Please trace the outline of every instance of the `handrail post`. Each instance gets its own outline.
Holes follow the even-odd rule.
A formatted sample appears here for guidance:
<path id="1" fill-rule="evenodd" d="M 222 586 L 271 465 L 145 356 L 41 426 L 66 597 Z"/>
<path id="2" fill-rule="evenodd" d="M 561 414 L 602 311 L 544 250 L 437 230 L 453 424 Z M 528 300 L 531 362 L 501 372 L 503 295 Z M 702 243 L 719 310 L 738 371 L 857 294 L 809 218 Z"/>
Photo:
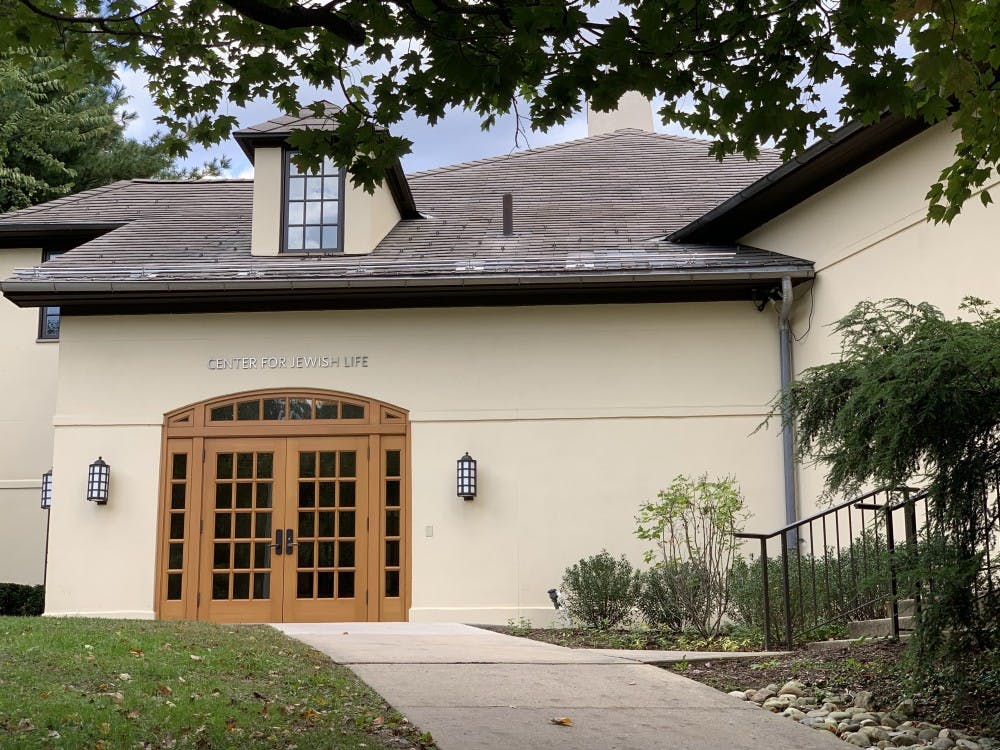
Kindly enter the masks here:
<path id="1" fill-rule="evenodd" d="M 788 649 L 792 649 L 792 620 L 789 573 L 789 545 L 788 530 L 781 531 L 782 547 L 782 563 L 784 606 L 785 632 L 785 644 Z"/>
<path id="2" fill-rule="evenodd" d="M 771 625 L 768 571 L 767 546 L 767 539 L 763 536 L 760 540 L 761 579 L 763 590 L 763 599 L 764 613 L 763 617 L 764 637 L 764 645 L 765 651 L 771 651 Z"/>
<path id="3" fill-rule="evenodd" d="M 895 559 L 894 536 L 891 502 L 887 502 L 885 507 L 886 519 L 886 538 L 890 579 L 890 600 L 891 636 L 894 640 L 898 640 L 900 635 L 898 596 L 897 573 Z"/>

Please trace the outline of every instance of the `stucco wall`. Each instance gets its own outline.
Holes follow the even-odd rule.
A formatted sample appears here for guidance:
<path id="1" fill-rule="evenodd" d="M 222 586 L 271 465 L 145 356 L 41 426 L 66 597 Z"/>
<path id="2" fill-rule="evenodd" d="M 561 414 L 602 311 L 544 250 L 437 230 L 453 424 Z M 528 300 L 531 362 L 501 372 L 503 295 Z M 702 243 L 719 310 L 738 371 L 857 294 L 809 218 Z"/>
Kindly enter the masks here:
<path id="1" fill-rule="evenodd" d="M 814 289 L 795 304 L 793 325 L 796 336 L 803 337 L 794 344 L 794 364 L 797 371 L 836 359 L 840 345 L 829 327 L 860 301 L 900 297 L 916 302 L 929 301 L 954 316 L 964 296 L 975 295 L 1000 304 L 1000 247 L 996 244 L 1000 223 L 1000 207 L 984 207 L 975 195 L 952 225 L 935 225 L 926 221 L 926 192 L 951 157 L 956 137 L 945 124 L 919 135 L 742 239 L 747 244 L 815 260 L 817 274 Z M 823 472 L 806 468 L 797 472 L 803 513 L 814 511 L 823 480 Z"/>
<path id="2" fill-rule="evenodd" d="M 51 467 L 52 445 L 52 417 L 54 409 L 58 359 L 58 342 L 37 342 L 38 309 L 21 309 L 0 297 L 0 326 L 4 339 L 4 350 L 0 362 L 0 393 L 4 393 L 3 408 L 0 412 L 0 515 L 0 582 L 39 584 L 43 580 L 46 513 L 39 508 L 40 476 Z M 41 250 L 37 249 L 0 250 L 0 278 L 7 278 L 13 269 L 37 265 L 41 259 Z"/>
<path id="3" fill-rule="evenodd" d="M 754 508 L 758 524 L 769 528 L 781 520 L 780 443 L 772 433 L 750 436 L 778 385 L 775 317 L 746 303 L 504 308 L 68 318 L 64 322 L 56 430 L 56 472 L 67 478 L 57 485 L 50 557 L 48 612 L 152 616 L 160 426 L 163 412 L 210 397 L 255 388 L 309 386 L 367 395 L 409 409 L 412 423 L 413 591 L 411 618 L 498 622 L 525 615 L 542 622 L 552 614 L 545 590 L 558 583 L 565 566 L 604 547 L 640 559 L 642 547 L 632 536 L 634 510 L 678 473 L 736 474 Z M 218 357 L 366 354 L 367 368 L 210 370 L 207 362 Z M 100 453 L 112 466 L 112 500 L 98 508 L 82 499 L 87 466 Z M 467 450 L 480 462 L 480 494 L 471 504 L 455 497 L 455 460 Z"/>

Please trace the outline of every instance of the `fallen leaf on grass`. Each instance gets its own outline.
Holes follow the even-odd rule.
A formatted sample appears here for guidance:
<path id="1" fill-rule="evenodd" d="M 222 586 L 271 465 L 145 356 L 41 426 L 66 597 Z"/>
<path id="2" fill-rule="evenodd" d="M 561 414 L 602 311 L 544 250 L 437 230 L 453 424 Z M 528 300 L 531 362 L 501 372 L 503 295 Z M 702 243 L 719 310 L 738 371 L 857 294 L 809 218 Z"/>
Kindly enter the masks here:
<path id="1" fill-rule="evenodd" d="M 231 732 L 235 731 L 236 726 L 237 722 L 236 718 L 231 717 L 226 720 L 226 731 Z"/>
<path id="2" fill-rule="evenodd" d="M 160 696 L 167 696 L 172 694 L 172 688 L 165 685 L 161 685 L 156 688 L 155 693 Z"/>
<path id="3" fill-rule="evenodd" d="M 383 716 L 378 716 L 373 720 L 372 724 L 377 727 L 382 725 L 383 724 L 385 720 Z"/>
<path id="4" fill-rule="evenodd" d="M 135 647 L 130 648 L 130 653 L 137 657 L 141 657 L 145 654 L 142 649 Z"/>
<path id="5" fill-rule="evenodd" d="M 190 654 L 190 659 L 196 661 L 200 661 L 204 658 L 198 655 Z"/>
<path id="6" fill-rule="evenodd" d="M 18 729 L 26 731 L 30 731 L 35 728 L 33 724 L 29 718 L 22 718 L 18 723 Z"/>
<path id="7" fill-rule="evenodd" d="M 551 724 L 562 726 L 573 726 L 573 720 L 568 717 L 554 717 L 549 720 Z"/>
<path id="8" fill-rule="evenodd" d="M 132 678 L 130 674 L 128 673 L 120 673 L 118 676 L 120 681 L 130 681 Z"/>
<path id="9" fill-rule="evenodd" d="M 126 717 L 126 718 L 131 719 L 135 719 L 139 718 L 140 714 L 138 710 L 134 710 L 127 712 Z"/>
<path id="10" fill-rule="evenodd" d="M 110 723 L 105 722 L 100 725 L 100 732 L 105 735 L 109 734 L 111 730 Z"/>

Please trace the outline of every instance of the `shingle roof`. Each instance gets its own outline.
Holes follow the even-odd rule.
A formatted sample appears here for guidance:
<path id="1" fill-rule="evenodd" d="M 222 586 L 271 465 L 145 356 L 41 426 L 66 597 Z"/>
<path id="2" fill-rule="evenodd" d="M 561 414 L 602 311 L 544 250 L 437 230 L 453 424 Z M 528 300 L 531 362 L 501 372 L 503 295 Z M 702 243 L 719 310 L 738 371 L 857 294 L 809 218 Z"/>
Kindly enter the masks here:
<path id="1" fill-rule="evenodd" d="M 333 103 L 325 100 L 321 100 L 312 105 L 301 109 L 298 116 L 283 115 L 233 132 L 233 136 L 238 139 L 243 136 L 254 134 L 287 135 L 297 129 L 335 129 L 336 125 L 331 116 L 341 111 L 340 107 Z M 314 113 L 316 107 L 322 107 L 325 116 L 317 117 Z"/>
<path id="2" fill-rule="evenodd" d="M 89 283 L 134 288 L 192 284 L 199 287 L 310 285 L 348 287 L 422 283 L 516 285 L 528 278 L 554 283 L 583 284 L 601 279 L 658 278 L 690 283 L 701 277 L 743 281 L 790 272 L 801 279 L 812 275 L 810 262 L 752 248 L 673 244 L 662 238 L 740 190 L 777 165 L 777 156 L 768 152 L 756 163 L 733 157 L 719 162 L 708 155 L 705 141 L 626 130 L 558 145 L 414 174 L 409 182 L 424 219 L 401 221 L 370 255 L 251 257 L 250 253 L 251 181 L 162 182 L 146 180 L 123 182 L 0 217 L 0 232 L 52 225 L 92 222 L 123 224 L 38 268 L 19 271 L 2 289 L 15 299 L 20 292 L 61 294 Z M 514 194 L 514 235 L 503 236 L 501 200 L 506 191 Z"/>

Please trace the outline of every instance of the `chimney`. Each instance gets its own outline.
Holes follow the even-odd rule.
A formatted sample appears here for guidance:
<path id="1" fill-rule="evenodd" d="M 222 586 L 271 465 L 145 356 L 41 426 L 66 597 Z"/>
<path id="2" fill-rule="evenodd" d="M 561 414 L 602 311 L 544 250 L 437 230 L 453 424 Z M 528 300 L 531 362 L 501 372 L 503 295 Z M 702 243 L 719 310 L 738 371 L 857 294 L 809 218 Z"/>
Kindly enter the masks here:
<path id="1" fill-rule="evenodd" d="M 593 136 L 628 128 L 641 130 L 650 133 L 654 132 L 651 101 L 638 92 L 631 91 L 625 93 L 620 99 L 616 108 L 608 112 L 599 112 L 592 109 L 588 100 L 587 107 L 587 114 L 588 136 Z"/>
<path id="2" fill-rule="evenodd" d="M 504 236 L 513 236 L 513 198 L 512 193 L 504 193 L 502 200 L 502 224 Z"/>

